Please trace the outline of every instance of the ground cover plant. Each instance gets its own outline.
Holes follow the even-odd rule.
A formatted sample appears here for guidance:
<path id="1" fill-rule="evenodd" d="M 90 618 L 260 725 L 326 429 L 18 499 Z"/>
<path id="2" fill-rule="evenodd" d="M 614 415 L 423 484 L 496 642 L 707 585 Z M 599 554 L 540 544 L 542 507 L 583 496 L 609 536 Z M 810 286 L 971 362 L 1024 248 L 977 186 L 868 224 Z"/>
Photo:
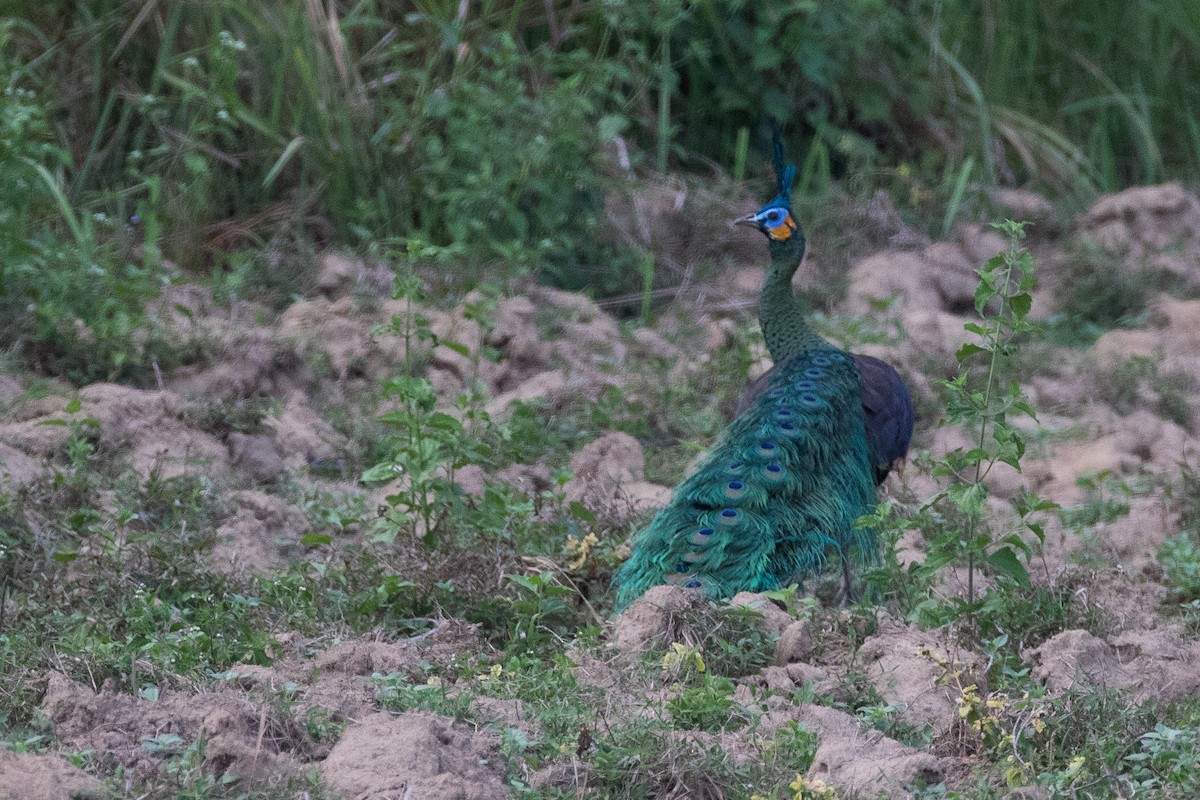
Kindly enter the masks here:
<path id="1" fill-rule="evenodd" d="M 0 774 L 0 797 L 57 786 L 72 796 L 231 798 L 430 796 L 833 798 L 916 797 L 1193 797 L 1200 721 L 1200 494 L 1197 402 L 1200 263 L 1195 13 L 1183 0 L 1116 6 L 899 2 L 745 4 L 175 3 L 92 1 L 58 6 L 17 3 L 0 24 Z M 753 311 L 766 254 L 723 224 L 754 207 L 773 121 L 802 156 L 795 205 L 811 241 L 802 287 L 819 331 L 840 345 L 888 356 L 913 387 L 919 417 L 913 456 L 870 519 L 888 543 L 862 603 L 841 609 L 826 585 L 742 597 L 716 607 L 664 586 L 613 621 L 610 580 L 637 531 L 722 430 L 744 387 L 768 366 Z"/>

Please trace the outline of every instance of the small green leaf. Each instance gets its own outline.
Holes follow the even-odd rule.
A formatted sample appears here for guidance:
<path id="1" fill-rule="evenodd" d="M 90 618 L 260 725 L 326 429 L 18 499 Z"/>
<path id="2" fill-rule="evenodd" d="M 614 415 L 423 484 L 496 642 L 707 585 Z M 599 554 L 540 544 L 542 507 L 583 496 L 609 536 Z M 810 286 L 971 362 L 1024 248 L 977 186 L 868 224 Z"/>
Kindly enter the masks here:
<path id="1" fill-rule="evenodd" d="M 532 577 L 519 575 L 508 575 L 507 577 L 515 584 L 531 592 L 537 593 L 541 585 L 540 579 L 536 577 Z"/>
<path id="2" fill-rule="evenodd" d="M 1027 570 L 1010 547 L 1005 546 L 990 554 L 987 559 L 988 564 L 998 573 L 1007 576 L 1025 588 L 1029 588 L 1031 584 Z"/>
<path id="3" fill-rule="evenodd" d="M 431 429 L 458 433 L 463 431 L 463 427 L 461 422 L 455 418 L 447 414 L 439 412 L 430 415 L 425 424 Z"/>
<path id="4" fill-rule="evenodd" d="M 1019 318 L 1024 318 L 1031 311 L 1032 299 L 1029 294 L 1022 293 L 1013 296 L 1009 298 L 1010 307 L 1015 315 Z"/>
<path id="5" fill-rule="evenodd" d="M 403 474 L 404 470 L 403 466 L 394 462 L 383 462 L 365 470 L 361 476 L 361 480 L 368 483 L 389 481 Z"/>
<path id="6" fill-rule="evenodd" d="M 627 127 L 629 123 L 628 118 L 622 115 L 614 114 L 609 114 L 601 117 L 597 124 L 597 129 L 598 137 L 600 142 L 607 142 L 611 141 L 621 134 Z"/>
<path id="7" fill-rule="evenodd" d="M 984 448 L 974 448 L 961 455 L 963 460 L 966 464 L 974 464 L 987 461 L 991 456 Z"/>
<path id="8" fill-rule="evenodd" d="M 973 343 L 965 343 L 960 347 L 956 353 L 956 360 L 961 363 L 974 354 L 988 352 L 985 348 Z"/>
<path id="9" fill-rule="evenodd" d="M 204 157 L 196 153 L 186 153 L 183 157 L 183 161 L 186 168 L 193 176 L 199 176 L 208 173 L 208 163 Z"/>
<path id="10" fill-rule="evenodd" d="M 981 512 L 987 499 L 988 493 L 986 486 L 981 483 L 960 483 L 951 485 L 947 491 L 948 496 L 962 511 L 970 516 L 976 516 Z"/>
<path id="11" fill-rule="evenodd" d="M 457 353 L 465 357 L 469 357 L 470 353 L 470 348 L 466 345 L 459 342 L 442 338 L 439 343 Z"/>
<path id="12" fill-rule="evenodd" d="M 1013 401 L 1012 408 L 1021 412 L 1035 421 L 1037 420 L 1037 416 L 1036 412 L 1027 401 L 1018 399 Z"/>
<path id="13" fill-rule="evenodd" d="M 279 175 L 300 148 L 305 142 L 304 136 L 296 136 L 289 142 L 268 171 L 262 182 L 263 189 L 269 189 Z"/>
<path id="14" fill-rule="evenodd" d="M 317 547 L 331 544 L 333 538 L 328 534 L 310 533 L 303 536 L 300 541 L 303 546 L 308 547 Z"/>
<path id="15" fill-rule="evenodd" d="M 583 522 L 595 522 L 598 518 L 591 510 L 578 501 L 572 501 L 569 506 L 570 513 L 577 519 Z"/>

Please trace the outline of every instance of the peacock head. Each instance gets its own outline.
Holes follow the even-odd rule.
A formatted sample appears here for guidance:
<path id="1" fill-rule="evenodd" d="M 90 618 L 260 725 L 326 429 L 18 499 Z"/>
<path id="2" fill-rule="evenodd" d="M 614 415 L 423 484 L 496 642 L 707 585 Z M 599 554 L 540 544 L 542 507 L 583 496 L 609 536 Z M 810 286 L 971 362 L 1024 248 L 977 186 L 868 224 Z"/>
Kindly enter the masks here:
<path id="1" fill-rule="evenodd" d="M 768 283 L 789 282 L 803 259 L 806 247 L 805 235 L 797 222 L 791 209 L 788 194 L 782 190 L 779 196 L 753 213 L 734 220 L 734 224 L 755 227 L 767 236 L 771 257 L 770 274 L 776 277 Z M 784 172 L 790 178 L 794 169 L 789 166 Z M 782 186 L 789 186 L 781 181 Z"/>
<path id="2" fill-rule="evenodd" d="M 799 229 L 789 205 L 787 198 L 780 196 L 755 212 L 734 220 L 734 225 L 745 225 L 755 227 L 764 233 L 772 242 L 781 243 L 792 239 Z"/>
<path id="3" fill-rule="evenodd" d="M 774 166 L 778 192 L 777 197 L 753 213 L 734 220 L 734 225 L 747 225 L 757 228 L 769 238 L 773 259 L 784 263 L 799 262 L 803 256 L 805 241 L 804 237 L 790 207 L 790 194 L 796 171 L 795 165 L 785 163 L 781 134 L 777 129 L 773 138 Z"/>

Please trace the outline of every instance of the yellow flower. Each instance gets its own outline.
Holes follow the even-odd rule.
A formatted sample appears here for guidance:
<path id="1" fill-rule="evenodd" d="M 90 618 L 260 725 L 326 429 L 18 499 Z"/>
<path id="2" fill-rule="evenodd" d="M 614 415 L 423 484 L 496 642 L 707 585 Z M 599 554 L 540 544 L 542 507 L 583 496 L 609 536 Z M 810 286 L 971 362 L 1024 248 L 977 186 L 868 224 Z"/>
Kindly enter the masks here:
<path id="1" fill-rule="evenodd" d="M 789 786 L 795 793 L 793 800 L 839 800 L 835 788 L 818 778 L 808 779 L 798 773 L 795 779 Z"/>
<path id="2" fill-rule="evenodd" d="M 493 664 L 490 668 L 488 672 L 477 675 L 475 680 L 482 682 L 486 682 L 497 679 L 503 674 L 503 666 L 499 664 Z"/>
<path id="3" fill-rule="evenodd" d="M 568 565 L 570 569 L 579 570 L 586 564 L 592 548 L 598 543 L 599 539 L 595 534 L 589 533 L 580 539 L 570 535 L 567 540 L 566 547 L 568 555 L 574 556 L 573 560 Z"/>
<path id="4" fill-rule="evenodd" d="M 672 643 L 672 651 L 664 655 L 662 661 L 662 672 L 670 672 L 682 668 L 687 661 L 691 660 L 696 670 L 702 673 L 706 671 L 706 665 L 702 654 L 698 649 L 689 647 L 679 643 Z"/>

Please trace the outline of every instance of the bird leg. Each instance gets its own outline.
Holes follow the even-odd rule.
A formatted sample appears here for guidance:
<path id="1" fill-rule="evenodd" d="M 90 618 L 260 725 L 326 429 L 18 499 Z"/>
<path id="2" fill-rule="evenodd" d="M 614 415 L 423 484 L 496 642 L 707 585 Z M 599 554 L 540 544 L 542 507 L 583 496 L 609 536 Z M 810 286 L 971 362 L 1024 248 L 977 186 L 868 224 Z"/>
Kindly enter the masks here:
<path id="1" fill-rule="evenodd" d="M 849 559 L 843 552 L 841 556 L 842 576 L 842 586 L 839 593 L 838 602 L 842 607 L 847 607 L 853 604 L 857 598 L 854 593 Z"/>

